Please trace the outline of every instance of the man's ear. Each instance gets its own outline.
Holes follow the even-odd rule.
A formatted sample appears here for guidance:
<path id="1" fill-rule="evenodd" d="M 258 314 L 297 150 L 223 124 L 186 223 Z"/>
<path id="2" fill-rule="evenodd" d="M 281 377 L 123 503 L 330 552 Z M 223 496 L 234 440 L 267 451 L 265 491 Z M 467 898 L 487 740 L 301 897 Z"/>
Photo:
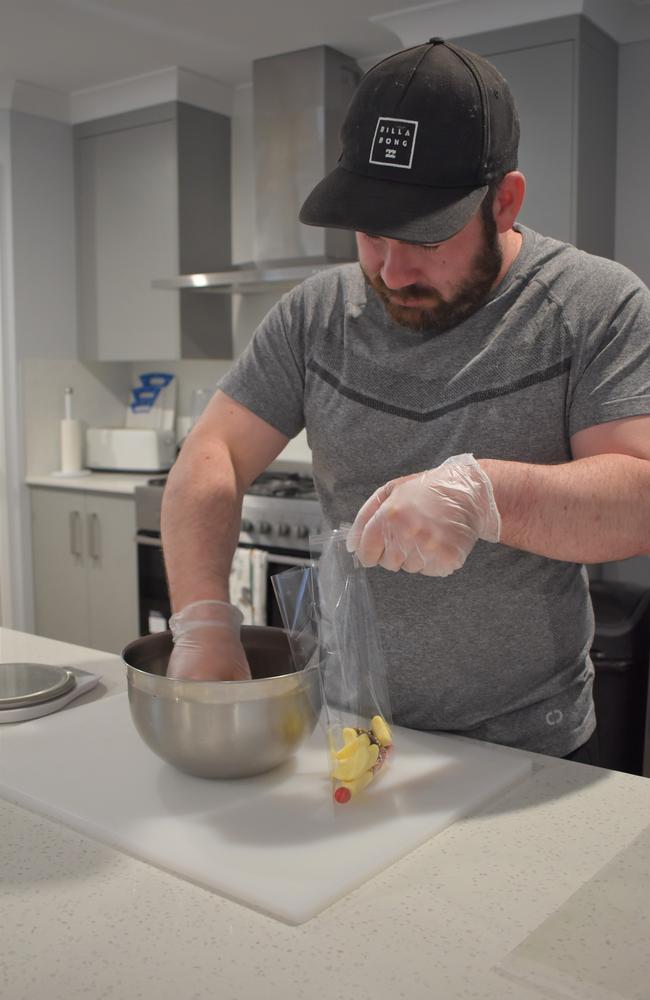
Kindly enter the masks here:
<path id="1" fill-rule="evenodd" d="M 523 173 L 517 171 L 511 171 L 504 176 L 496 192 L 493 203 L 493 213 L 498 232 L 502 234 L 511 228 L 517 217 L 524 200 L 526 183 Z"/>

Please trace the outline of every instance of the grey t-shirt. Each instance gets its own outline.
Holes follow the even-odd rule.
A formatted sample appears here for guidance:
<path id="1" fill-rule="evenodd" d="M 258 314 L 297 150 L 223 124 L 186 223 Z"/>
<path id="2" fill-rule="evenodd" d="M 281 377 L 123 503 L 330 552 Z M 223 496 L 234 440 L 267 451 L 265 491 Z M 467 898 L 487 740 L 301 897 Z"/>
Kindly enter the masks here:
<path id="1" fill-rule="evenodd" d="M 316 274 L 283 297 L 265 318 L 245 352 L 221 382 L 219 388 L 291 438 L 305 426 L 312 452 L 315 483 L 329 527 L 352 521 L 367 496 L 390 479 L 434 467 L 451 455 L 471 451 L 476 457 L 549 464 L 571 460 L 570 436 L 582 429 L 611 420 L 650 413 L 650 292 L 630 270 L 519 226 L 524 239 L 520 253 L 486 305 L 466 321 L 441 335 L 410 331 L 393 323 L 355 263 Z M 592 694 L 593 667 L 588 656 L 594 628 L 585 567 L 479 541 L 462 569 L 443 579 L 373 568 L 368 573 L 387 665 L 394 722 L 417 729 L 446 731 L 560 756 L 571 752 L 589 737 L 595 724 Z"/>

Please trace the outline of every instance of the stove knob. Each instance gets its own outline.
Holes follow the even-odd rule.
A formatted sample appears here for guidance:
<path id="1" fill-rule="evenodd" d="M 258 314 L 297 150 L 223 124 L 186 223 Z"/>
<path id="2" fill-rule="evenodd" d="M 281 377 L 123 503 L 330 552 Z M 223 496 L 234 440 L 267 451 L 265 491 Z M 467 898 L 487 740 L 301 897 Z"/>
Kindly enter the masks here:
<path id="1" fill-rule="evenodd" d="M 267 535 L 272 533 L 272 526 L 269 522 L 265 521 L 260 521 L 258 525 L 258 532 L 262 535 Z"/>
<path id="2" fill-rule="evenodd" d="M 281 523 L 278 527 L 278 534 L 283 537 L 290 536 L 291 532 L 291 528 L 289 524 L 285 523 Z"/>
<path id="3" fill-rule="evenodd" d="M 299 525 L 296 530 L 297 537 L 303 539 L 309 536 L 309 530 L 307 526 L 303 525 Z"/>
<path id="4" fill-rule="evenodd" d="M 240 529 L 242 532 L 249 533 L 254 530 L 254 526 L 253 522 L 245 518 L 241 520 Z"/>

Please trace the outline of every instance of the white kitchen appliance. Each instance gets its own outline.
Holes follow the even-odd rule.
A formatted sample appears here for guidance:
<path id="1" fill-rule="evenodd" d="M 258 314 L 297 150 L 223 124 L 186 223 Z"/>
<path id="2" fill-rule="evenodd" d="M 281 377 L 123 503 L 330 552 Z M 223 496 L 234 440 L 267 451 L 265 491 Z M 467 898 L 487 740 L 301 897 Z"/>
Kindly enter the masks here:
<path id="1" fill-rule="evenodd" d="M 142 742 L 131 720 L 127 694 L 117 694 L 0 732 L 0 795 L 176 875 L 292 924 L 306 921 L 463 816 L 471 813 L 531 772 L 531 758 L 515 751 L 457 737 L 394 729 L 395 754 L 391 764 L 365 792 L 363 798 L 342 807 L 332 803 L 325 738 L 320 726 L 290 762 L 264 775 L 247 779 L 209 780 L 183 774 L 161 760 Z"/>
<path id="2" fill-rule="evenodd" d="M 125 414 L 125 424 L 121 427 L 89 427 L 86 433 L 86 464 L 90 469 L 100 471 L 143 472 L 162 472 L 170 470 L 176 456 L 175 411 L 176 401 L 176 380 L 173 374 L 162 372 L 149 372 L 138 374 L 138 384 L 131 389 L 131 399 Z"/>
<path id="3" fill-rule="evenodd" d="M 170 469 L 176 457 L 176 438 L 174 430 L 145 427 L 100 428 L 91 427 L 86 430 L 86 465 L 91 469 L 100 471 L 149 472 L 162 472 Z"/>

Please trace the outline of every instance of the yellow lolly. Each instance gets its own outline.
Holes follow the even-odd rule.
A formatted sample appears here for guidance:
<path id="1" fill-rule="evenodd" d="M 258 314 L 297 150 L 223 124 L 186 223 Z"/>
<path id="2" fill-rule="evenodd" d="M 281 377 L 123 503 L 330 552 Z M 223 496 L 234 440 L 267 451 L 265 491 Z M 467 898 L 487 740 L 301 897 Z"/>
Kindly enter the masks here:
<path id="1" fill-rule="evenodd" d="M 350 781 L 359 777 L 366 769 L 365 765 L 366 761 L 365 754 L 358 754 L 348 760 L 336 763 L 332 771 L 332 776 L 338 780 L 343 781 Z"/>
<path id="2" fill-rule="evenodd" d="M 351 781 L 357 778 L 370 767 L 373 766 L 370 762 L 374 756 L 370 753 L 372 748 L 366 745 L 360 745 L 356 753 L 346 759 L 341 761 L 336 761 L 332 773 L 333 777 L 342 781 Z M 373 758 L 376 760 L 376 753 Z"/>
<path id="3" fill-rule="evenodd" d="M 358 753 L 361 748 L 370 746 L 370 741 L 368 735 L 364 733 L 357 736 L 355 735 L 355 740 L 348 743 L 335 754 L 336 759 L 341 760 L 348 759 Z"/>
<path id="4" fill-rule="evenodd" d="M 379 753 L 379 746 L 376 744 L 372 744 L 368 750 L 368 758 L 367 769 L 373 768 L 377 761 Z"/>
<path id="5" fill-rule="evenodd" d="M 373 779 L 374 775 L 372 771 L 366 771 L 358 778 L 354 780 L 345 782 L 342 783 L 344 787 L 350 791 L 351 796 L 354 796 L 364 789 Z"/>
<path id="6" fill-rule="evenodd" d="M 371 724 L 372 732 L 378 740 L 382 747 L 389 746 L 392 742 L 392 736 L 389 726 L 381 716 L 377 715 L 372 718 Z"/>
<path id="7" fill-rule="evenodd" d="M 357 730 L 351 727 L 344 727 L 342 733 L 345 745 L 357 739 L 358 735 Z"/>

